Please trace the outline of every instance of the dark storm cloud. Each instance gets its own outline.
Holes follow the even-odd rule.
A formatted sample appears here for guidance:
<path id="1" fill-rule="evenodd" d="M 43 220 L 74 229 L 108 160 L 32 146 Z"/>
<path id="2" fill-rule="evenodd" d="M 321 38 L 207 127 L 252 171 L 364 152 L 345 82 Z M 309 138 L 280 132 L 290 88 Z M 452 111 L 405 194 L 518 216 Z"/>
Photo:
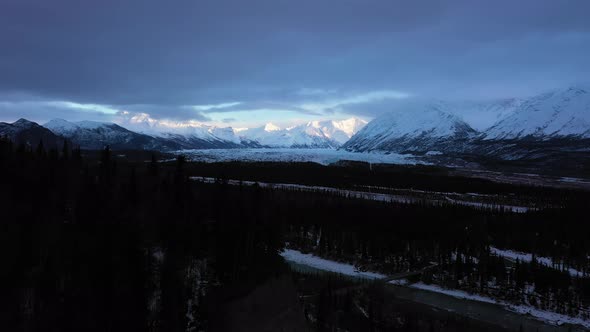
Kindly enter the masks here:
<path id="1" fill-rule="evenodd" d="M 590 0 L 453 1 L 330 0 L 316 1 L 212 1 L 184 0 L 167 2 L 146 0 L 113 1 L 53 0 L 4 0 L 0 5 L 0 94 L 24 94 L 44 99 L 106 105 L 174 118 L 207 119 L 203 114 L 186 107 L 240 101 L 242 105 L 231 106 L 232 111 L 248 105 L 281 104 L 291 110 L 319 112 L 303 108 L 299 104 L 337 97 L 343 98 L 378 90 L 396 90 L 416 95 L 443 98 L 485 98 L 531 94 L 541 90 L 588 79 L 590 72 L 587 60 L 590 56 Z M 374 114 L 372 100 L 363 107 L 350 107 L 368 115 Z M 379 100 L 379 108 L 386 108 L 386 101 Z"/>

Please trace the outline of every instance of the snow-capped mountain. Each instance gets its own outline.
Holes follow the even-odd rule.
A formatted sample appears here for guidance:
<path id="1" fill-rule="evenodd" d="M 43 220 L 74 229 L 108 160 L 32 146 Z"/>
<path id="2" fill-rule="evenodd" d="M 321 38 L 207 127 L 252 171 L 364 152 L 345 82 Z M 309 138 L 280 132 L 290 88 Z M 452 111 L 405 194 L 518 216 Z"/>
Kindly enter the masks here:
<path id="1" fill-rule="evenodd" d="M 526 100 L 517 109 L 514 113 L 499 121 L 485 132 L 484 138 L 488 140 L 519 139 L 523 138 L 536 139 L 547 139 L 564 137 L 577 138 L 590 138 L 590 94 L 589 90 L 577 87 L 572 87 L 565 89 L 557 90 L 539 95 Z"/>
<path id="2" fill-rule="evenodd" d="M 421 101 L 409 102 L 396 108 L 393 112 L 385 114 L 375 119 L 343 146 L 346 150 L 355 151 L 422 152 L 435 151 L 459 153 L 466 152 L 472 155 L 483 155 L 505 159 L 541 158 L 555 152 L 574 151 L 588 151 L 587 143 L 590 136 L 590 90 L 578 87 L 573 87 L 554 91 L 525 99 L 508 99 L 484 102 L 429 102 Z"/>
<path id="3" fill-rule="evenodd" d="M 6 137 L 17 144 L 23 144 L 34 147 L 35 145 L 36 147 L 41 141 L 45 147 L 52 148 L 59 148 L 63 143 L 63 139 L 50 131 L 34 122 L 29 121 L 25 119 L 20 119 L 12 123 L 0 122 L 0 137 Z"/>
<path id="4" fill-rule="evenodd" d="M 322 121 L 313 121 L 307 124 L 306 127 L 311 127 L 319 129 L 323 135 L 341 144 L 345 143 L 355 134 L 365 126 L 368 122 L 364 120 L 357 118 L 353 118 L 337 121 L 332 120 Z"/>
<path id="5" fill-rule="evenodd" d="M 377 151 L 400 152 L 406 151 L 423 152 L 434 150 L 440 151 L 459 150 L 463 149 L 467 141 L 476 135 L 476 131 L 456 115 L 450 114 L 445 103 L 416 103 L 406 105 L 391 112 L 382 115 L 373 120 L 342 146 L 348 151 Z"/>
<path id="6" fill-rule="evenodd" d="M 305 125 L 282 129 L 269 122 L 264 126 L 250 129 L 243 130 L 238 133 L 242 139 L 257 143 L 264 147 L 305 148 L 334 148 L 340 145 L 325 135 L 320 129 Z"/>
<path id="7" fill-rule="evenodd" d="M 479 131 L 483 131 L 489 128 L 495 124 L 511 115 L 520 107 L 523 102 L 523 99 L 513 98 L 508 98 L 504 99 L 483 101 L 456 101 L 444 103 L 447 111 L 461 118 L 474 129 Z"/>
<path id="8" fill-rule="evenodd" d="M 125 127 L 150 136 L 162 138 L 173 141 L 178 144 L 184 149 L 215 148 L 231 148 L 240 147 L 242 142 L 231 127 L 218 127 L 196 122 L 179 122 L 158 120 L 150 118 L 148 114 L 135 114 L 125 119 L 122 123 Z"/>
<path id="9" fill-rule="evenodd" d="M 271 123 L 266 124 L 265 126 L 239 131 L 238 134 L 242 140 L 254 141 L 258 143 L 262 146 L 273 147 L 314 148 L 336 148 L 343 144 L 347 141 L 367 123 L 365 120 L 354 118 L 338 121 L 333 120 L 319 121 L 312 121 L 304 124 L 283 129 Z"/>
<path id="10" fill-rule="evenodd" d="M 69 140 L 74 144 L 80 146 L 80 148 L 92 150 L 97 149 L 101 149 L 108 145 L 113 149 L 167 150 L 175 150 L 179 148 L 179 145 L 171 141 L 133 132 L 113 123 L 104 123 L 91 121 L 71 122 L 60 119 L 54 119 L 45 124 L 44 127 L 50 130 L 55 134 L 63 137 Z"/>
<path id="11" fill-rule="evenodd" d="M 47 128 L 57 135 L 63 136 L 84 149 L 100 149 L 107 145 L 114 149 L 144 149 L 167 150 L 194 149 L 233 148 L 247 147 L 251 148 L 264 147 L 323 148 L 336 148 L 348 139 L 366 123 L 362 120 L 353 118 L 341 121 L 314 121 L 306 124 L 283 129 L 271 124 L 259 128 L 236 130 L 230 127 L 217 127 L 195 122 L 187 123 L 180 123 L 154 120 L 148 117 L 141 117 L 135 116 L 123 122 L 125 126 L 138 132 L 132 131 L 117 124 L 88 121 L 72 122 L 60 119 L 54 119 L 45 124 Z"/>

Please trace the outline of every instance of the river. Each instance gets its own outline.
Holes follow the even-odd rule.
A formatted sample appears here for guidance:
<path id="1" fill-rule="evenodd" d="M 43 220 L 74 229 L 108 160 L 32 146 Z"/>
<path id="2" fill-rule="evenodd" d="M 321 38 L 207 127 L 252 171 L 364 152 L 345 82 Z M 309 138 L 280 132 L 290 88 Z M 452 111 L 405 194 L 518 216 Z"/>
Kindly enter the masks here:
<path id="1" fill-rule="evenodd" d="M 482 323 L 489 326 L 496 326 L 499 330 L 514 331 L 518 331 L 522 328 L 523 331 L 551 332 L 560 331 L 587 331 L 587 329 L 576 325 L 564 324 L 559 326 L 546 323 L 529 316 L 510 311 L 500 305 L 496 304 L 458 298 L 444 294 L 425 290 L 390 284 L 387 284 L 384 289 L 391 297 L 391 299 L 397 301 L 402 300 L 422 306 L 413 306 L 411 310 L 420 310 L 427 311 L 432 314 L 438 310 L 442 310 L 463 316 Z M 297 272 L 312 275 L 316 274 L 333 273 L 315 267 L 287 260 L 291 269 Z M 361 276 L 347 276 L 354 280 L 367 280 Z"/>

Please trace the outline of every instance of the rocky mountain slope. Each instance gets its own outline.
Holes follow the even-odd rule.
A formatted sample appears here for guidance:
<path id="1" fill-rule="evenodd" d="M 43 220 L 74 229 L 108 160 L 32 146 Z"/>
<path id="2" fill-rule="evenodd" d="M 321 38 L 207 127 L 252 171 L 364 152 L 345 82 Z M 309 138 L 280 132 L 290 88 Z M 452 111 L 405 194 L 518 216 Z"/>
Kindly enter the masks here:
<path id="1" fill-rule="evenodd" d="M 113 123 L 105 123 L 89 121 L 74 122 L 58 119 L 53 119 L 43 126 L 55 134 L 63 137 L 69 140 L 72 144 L 80 146 L 80 148 L 92 150 L 101 149 L 108 145 L 110 148 L 118 150 L 125 149 L 150 150 L 176 150 L 182 147 L 180 145 L 170 140 L 158 138 L 134 132 Z"/>
<path id="2" fill-rule="evenodd" d="M 25 119 L 20 119 L 12 123 L 0 122 L 0 137 L 6 137 L 17 144 L 24 144 L 35 148 L 41 141 L 46 148 L 59 148 L 63 143 L 63 139 L 46 128 L 45 128 L 34 122 L 29 121 Z"/>

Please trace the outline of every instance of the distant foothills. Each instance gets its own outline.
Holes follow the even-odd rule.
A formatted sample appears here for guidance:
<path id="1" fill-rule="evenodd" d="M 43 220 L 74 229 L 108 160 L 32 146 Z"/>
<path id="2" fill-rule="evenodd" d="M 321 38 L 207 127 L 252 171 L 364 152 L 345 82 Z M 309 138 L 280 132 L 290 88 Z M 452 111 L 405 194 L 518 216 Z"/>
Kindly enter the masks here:
<path id="1" fill-rule="evenodd" d="M 466 103 L 431 101 L 414 102 L 382 115 L 369 122 L 356 118 L 338 121 L 313 121 L 302 125 L 282 129 L 270 123 L 259 128 L 243 129 L 222 128 L 205 125 L 187 126 L 175 131 L 156 131 L 147 124 L 143 129 L 131 130 L 117 124 L 87 121 L 71 122 L 59 118 L 42 125 L 23 119 L 10 123 L 0 123 L 0 136 L 7 137 L 18 144 L 24 144 L 35 148 L 41 141 L 45 147 L 60 146 L 66 140 L 84 150 L 101 149 L 108 145 L 112 150 L 154 150 L 166 152 L 193 149 L 286 148 L 316 148 L 339 149 L 355 152 L 407 153 L 432 155 L 445 154 L 466 154 L 499 156 L 505 159 L 518 159 L 524 156 L 539 157 L 546 153 L 559 152 L 590 153 L 590 93 L 588 89 L 577 87 L 570 87 L 538 95 L 524 100 L 510 99 L 477 103 Z M 493 119 L 487 127 L 475 126 L 478 119 Z"/>

